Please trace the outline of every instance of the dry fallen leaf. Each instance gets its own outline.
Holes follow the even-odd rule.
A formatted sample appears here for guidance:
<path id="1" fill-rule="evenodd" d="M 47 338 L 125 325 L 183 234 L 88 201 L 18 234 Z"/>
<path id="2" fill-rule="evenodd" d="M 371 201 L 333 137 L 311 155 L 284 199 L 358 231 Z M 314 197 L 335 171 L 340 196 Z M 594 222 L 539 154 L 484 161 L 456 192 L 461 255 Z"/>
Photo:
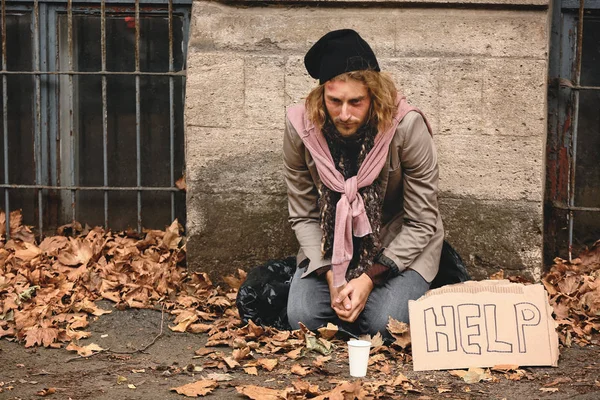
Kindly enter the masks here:
<path id="1" fill-rule="evenodd" d="M 216 388 L 218 387 L 218 383 L 212 380 L 203 379 L 198 381 L 181 386 L 169 389 L 185 396 L 190 397 L 204 396 L 210 393 Z"/>
<path id="2" fill-rule="evenodd" d="M 489 278 L 491 280 L 503 280 L 504 278 L 504 271 L 505 270 L 501 269 L 499 271 L 495 273 L 490 275 Z"/>
<path id="3" fill-rule="evenodd" d="M 338 329 L 337 325 L 331 324 L 333 323 L 328 323 L 327 326 L 318 329 L 318 331 L 321 337 L 325 339 L 330 339 L 334 337 L 337 333 L 339 329 Z"/>
<path id="4" fill-rule="evenodd" d="M 516 371 L 519 367 L 519 365 L 513 364 L 497 364 L 499 365 L 494 365 L 491 369 L 492 371 L 503 372 L 505 373 L 511 371 Z"/>
<path id="5" fill-rule="evenodd" d="M 48 388 L 45 388 L 40 391 L 36 392 L 36 395 L 39 396 L 47 396 L 56 393 L 56 388 L 52 387 Z"/>
<path id="6" fill-rule="evenodd" d="M 100 352 L 106 350 L 94 343 L 84 346 L 80 346 L 73 344 L 75 343 L 70 343 L 66 348 L 66 350 L 71 351 L 76 351 L 80 356 L 84 357 L 88 357 L 97 352 Z"/>
<path id="7" fill-rule="evenodd" d="M 476 383 L 482 381 L 489 381 L 493 379 L 491 375 L 489 370 L 485 370 L 481 368 L 469 368 L 469 371 L 459 370 L 453 370 L 449 371 L 450 374 L 461 378 L 468 384 Z"/>
<path id="8" fill-rule="evenodd" d="M 540 388 L 539 390 L 544 392 L 548 392 L 552 393 L 560 391 L 559 390 L 559 388 Z"/>
<path id="9" fill-rule="evenodd" d="M 258 372 L 256 367 L 252 366 L 250 367 L 245 367 L 244 370 L 247 374 L 252 375 L 258 375 Z"/>
<path id="10" fill-rule="evenodd" d="M 411 342 L 409 325 L 405 323 L 394 319 L 394 318 L 389 317 L 387 329 L 394 338 L 396 340 L 393 344 L 398 346 L 405 350 Z"/>
<path id="11" fill-rule="evenodd" d="M 258 365 L 262 367 L 264 369 L 268 371 L 272 371 L 277 365 L 279 360 L 275 359 L 270 359 L 262 358 L 257 360 Z"/>
<path id="12" fill-rule="evenodd" d="M 236 389 L 239 393 L 244 395 L 254 400 L 279 400 L 287 398 L 287 390 L 279 390 L 262 387 L 251 385 L 245 385 L 241 386 L 237 386 Z"/>
<path id="13" fill-rule="evenodd" d="M 317 395 L 320 393 L 318 385 L 313 385 L 306 381 L 302 381 L 298 380 L 293 382 L 292 383 L 292 384 L 296 390 L 297 391 L 301 393 L 299 394 L 309 394 L 313 396 Z"/>
<path id="14" fill-rule="evenodd" d="M 291 369 L 291 373 L 298 375 L 303 377 L 307 375 L 310 371 L 298 364 L 294 364 Z"/>
<path id="15" fill-rule="evenodd" d="M 211 380 L 217 382 L 225 381 L 229 381 L 233 379 L 232 375 L 228 374 L 220 373 L 209 373 L 211 374 L 207 374 L 206 379 Z"/>

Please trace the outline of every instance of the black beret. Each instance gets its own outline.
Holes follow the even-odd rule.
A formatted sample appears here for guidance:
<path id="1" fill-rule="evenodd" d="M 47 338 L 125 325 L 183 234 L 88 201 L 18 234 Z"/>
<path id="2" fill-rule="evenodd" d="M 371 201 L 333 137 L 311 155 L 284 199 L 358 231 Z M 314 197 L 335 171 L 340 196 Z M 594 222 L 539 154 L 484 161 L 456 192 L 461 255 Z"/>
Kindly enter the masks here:
<path id="1" fill-rule="evenodd" d="M 370 69 L 379 72 L 380 70 L 376 57 L 374 53 L 366 41 L 355 31 L 351 29 L 343 29 L 329 32 L 319 39 L 306 54 L 304 60 L 306 68 L 311 77 L 319 79 L 320 85 L 334 77 L 343 73 L 353 71 Z"/>

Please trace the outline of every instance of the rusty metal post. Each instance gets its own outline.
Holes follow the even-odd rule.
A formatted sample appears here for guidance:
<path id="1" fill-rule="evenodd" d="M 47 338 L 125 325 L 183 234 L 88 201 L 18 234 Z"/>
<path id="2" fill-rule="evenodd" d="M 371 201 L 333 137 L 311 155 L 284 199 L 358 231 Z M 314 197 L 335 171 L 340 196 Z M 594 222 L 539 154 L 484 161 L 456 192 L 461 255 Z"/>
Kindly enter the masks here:
<path id="1" fill-rule="evenodd" d="M 579 108 L 580 90 L 575 90 L 573 96 L 574 96 L 573 113 L 573 120 L 571 140 L 571 160 L 569 172 L 569 185 L 568 189 L 569 195 L 569 206 L 568 247 L 568 255 L 569 261 L 572 261 L 574 221 L 574 212 L 573 208 L 575 205 L 575 190 L 576 174 L 577 152 L 578 127 L 579 117 Z M 584 11 L 585 0 L 580 0 L 578 21 L 577 38 L 575 60 L 574 83 L 576 87 L 580 86 L 582 57 L 583 39 Z"/>
<path id="2" fill-rule="evenodd" d="M 173 76 L 169 76 L 169 121 L 169 132 L 170 172 L 170 186 L 174 187 L 175 183 L 174 162 L 174 112 L 175 114 L 174 105 L 174 80 Z M 169 45 L 169 72 L 172 73 L 174 68 L 173 63 L 173 0 L 169 0 L 168 9 L 168 23 Z M 171 202 L 171 221 L 174 221 L 175 217 L 175 192 L 171 192 L 170 198 Z"/>
<path id="3" fill-rule="evenodd" d="M 3 86 L 2 96 L 3 118 L 3 133 L 4 155 L 4 183 L 8 185 L 9 181 L 8 145 L 8 116 L 7 81 L 7 75 L 3 74 L 2 78 Z M 6 40 L 6 0 L 2 0 L 1 14 L 2 22 L 1 36 L 2 42 L 2 70 L 6 71 L 7 67 Z M 10 240 L 10 214 L 9 193 L 9 189 L 5 188 L 4 192 L 5 202 L 4 208 L 5 214 L 6 240 Z"/>
<path id="4" fill-rule="evenodd" d="M 136 73 L 135 77 L 136 117 L 136 160 L 137 182 L 137 186 L 141 187 L 141 133 L 140 129 L 141 122 L 140 99 L 140 77 L 138 73 L 140 72 L 140 0 L 136 0 L 135 5 L 135 71 Z M 137 190 L 137 226 L 138 232 L 142 232 L 141 201 L 141 191 Z"/>
<path id="5" fill-rule="evenodd" d="M 42 139 L 41 110 L 41 74 L 34 75 L 35 85 L 35 107 L 34 130 L 34 158 L 36 178 L 36 184 L 42 184 L 42 148 L 41 143 Z M 33 71 L 41 72 L 40 58 L 40 38 L 39 27 L 40 19 L 39 2 L 36 0 L 34 2 L 33 25 Z M 38 205 L 38 214 L 39 240 L 42 241 L 43 235 L 43 204 L 42 199 L 43 191 L 39 189 L 37 191 Z"/>
<path id="6" fill-rule="evenodd" d="M 73 60 L 74 56 L 73 43 L 73 17 L 72 0 L 68 0 L 68 8 L 67 12 L 68 28 L 67 34 L 68 44 L 68 56 L 69 78 L 68 80 L 69 84 L 69 124 L 70 144 L 71 154 L 70 165 L 71 169 L 70 173 L 71 177 L 71 185 L 75 187 L 75 157 L 76 151 L 75 147 L 74 116 L 74 103 L 73 99 L 74 95 L 73 76 Z M 75 222 L 76 218 L 76 191 L 71 189 L 71 191 L 72 222 Z"/>
<path id="7" fill-rule="evenodd" d="M 102 76 L 102 117 L 103 151 L 103 183 L 105 187 L 108 186 L 108 160 L 107 151 L 108 135 L 107 128 L 108 130 L 107 113 L 107 78 L 104 73 Z M 101 69 L 103 73 L 106 72 L 106 0 L 102 0 L 101 5 Z M 104 190 L 104 225 L 105 229 L 108 229 L 108 191 Z"/>

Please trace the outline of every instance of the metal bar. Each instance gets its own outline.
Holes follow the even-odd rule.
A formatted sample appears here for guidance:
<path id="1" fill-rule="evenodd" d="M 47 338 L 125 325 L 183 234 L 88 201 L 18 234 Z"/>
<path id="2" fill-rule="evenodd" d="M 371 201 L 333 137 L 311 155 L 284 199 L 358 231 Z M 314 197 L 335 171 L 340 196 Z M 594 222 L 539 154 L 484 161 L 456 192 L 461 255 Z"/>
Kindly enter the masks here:
<path id="1" fill-rule="evenodd" d="M 109 6 L 112 5 L 123 5 L 125 8 L 133 2 L 132 0 L 106 0 L 106 2 Z M 143 5 L 156 5 L 160 6 L 164 4 L 164 0 L 142 0 L 139 2 Z M 97 4 L 97 0 L 78 0 L 76 3 L 80 6 L 85 5 L 91 7 Z M 174 4 L 179 5 L 191 5 L 194 0 L 174 0 Z M 64 5 L 64 0 L 39 0 L 42 4 L 63 3 Z M 20 3 L 28 3 L 32 0 L 10 0 L 11 3 L 19 4 Z"/>
<path id="2" fill-rule="evenodd" d="M 559 87 L 568 88 L 569 88 L 573 90 L 590 90 L 594 91 L 596 90 L 600 90 L 600 86 L 581 86 L 574 84 L 571 80 L 564 78 L 556 78 L 551 80 L 551 82 L 555 84 L 558 83 Z"/>
<path id="3" fill-rule="evenodd" d="M 175 186 L 174 157 L 174 112 L 175 114 L 174 105 L 174 79 L 171 75 L 169 78 L 169 103 L 170 107 L 169 112 L 169 135 L 170 173 L 170 185 L 171 187 Z M 174 67 L 173 62 L 173 0 L 169 0 L 168 9 L 168 23 L 169 45 L 169 72 L 172 72 Z M 170 200 L 171 202 L 171 218 L 170 222 L 174 221 L 175 217 L 175 192 L 171 192 Z"/>
<path id="4" fill-rule="evenodd" d="M 137 182 L 137 186 L 141 186 L 141 135 L 140 126 L 141 122 L 140 103 L 140 78 L 138 74 L 135 77 L 136 101 L 136 162 Z M 140 72 L 140 0 L 136 0 L 135 5 L 135 71 Z M 137 191 L 137 222 L 138 232 L 141 232 L 142 228 L 141 205 L 141 191 Z"/>
<path id="5" fill-rule="evenodd" d="M 569 207 L 575 207 L 575 201 L 577 150 L 578 127 L 579 113 L 579 91 L 574 91 L 573 118 L 573 123 L 571 139 L 571 159 L 569 175 Z M 583 38 L 584 10 L 585 0 L 580 0 L 577 35 L 577 39 L 575 59 L 575 86 L 580 86 L 582 56 Z M 569 261 L 572 261 L 574 218 L 573 209 L 569 210 L 568 243 L 568 253 Z"/>
<path id="6" fill-rule="evenodd" d="M 69 186 L 43 185 L 37 184 L 33 185 L 13 184 L 0 184 L 0 188 L 11 189 L 39 189 L 58 190 L 81 191 L 91 190 L 104 191 L 172 191 L 177 192 L 182 190 L 175 187 L 159 187 L 137 186 L 125 186 L 121 187 L 101 186 Z"/>
<path id="7" fill-rule="evenodd" d="M 0 72 L 0 75 L 68 75 L 72 76 L 81 75 L 91 75 L 95 76 L 99 75 L 110 76 L 108 75 L 125 76 L 133 75 L 138 76 L 186 76 L 186 72 L 185 70 L 169 72 L 150 72 L 136 71 L 132 72 L 108 71 L 39 71 L 41 70 L 33 71 L 8 71 L 3 68 Z"/>
<path id="8" fill-rule="evenodd" d="M 8 185 L 9 179 L 8 144 L 8 123 L 7 78 L 5 74 L 2 78 L 3 82 L 3 91 L 2 95 L 3 111 L 3 134 L 4 156 L 4 183 Z M 2 69 L 6 70 L 7 66 L 6 41 L 6 0 L 2 0 L 2 11 L 1 9 L 2 25 L 1 33 L 2 41 Z M 5 213 L 6 241 L 10 240 L 10 216 L 9 191 L 7 187 L 4 191 L 5 196 L 5 205 L 4 209 Z"/>
<path id="9" fill-rule="evenodd" d="M 596 212 L 600 212 L 600 207 L 588 207 L 574 206 L 570 206 L 566 204 L 557 202 L 553 202 L 552 205 L 555 208 L 563 210 L 576 211 Z"/>
<path id="10" fill-rule="evenodd" d="M 34 158 L 36 177 L 36 184 L 42 184 L 42 168 L 41 123 L 41 88 L 40 75 L 35 75 L 35 122 L 34 127 L 35 131 L 34 138 Z M 36 70 L 40 70 L 40 36 L 39 31 L 40 17 L 40 13 L 38 0 L 34 0 L 34 4 L 33 23 L 34 27 L 33 32 L 33 66 Z M 39 240 L 42 241 L 43 233 L 43 215 L 42 190 L 37 190 L 38 204 L 38 208 Z"/>
<path id="11" fill-rule="evenodd" d="M 102 121 L 103 143 L 103 182 L 104 186 L 108 186 L 108 166 L 107 145 L 108 141 L 107 102 L 107 82 L 106 75 L 102 75 Z M 106 3 L 105 5 L 106 0 L 102 0 L 101 7 L 101 68 L 104 73 L 106 70 Z M 104 228 L 108 230 L 108 191 L 104 190 Z"/>
<path id="12" fill-rule="evenodd" d="M 76 152 L 75 145 L 74 122 L 74 103 L 73 99 L 74 95 L 73 79 L 73 75 L 69 75 L 69 121 L 70 143 L 71 155 L 70 153 L 71 179 L 71 185 L 75 187 L 75 158 Z M 68 0 L 68 30 L 67 34 L 68 38 L 68 61 L 69 71 L 73 71 L 73 60 L 74 56 L 73 51 L 73 19 L 72 0 Z M 75 222 L 76 218 L 76 191 L 72 190 L 71 194 L 72 222 Z"/>

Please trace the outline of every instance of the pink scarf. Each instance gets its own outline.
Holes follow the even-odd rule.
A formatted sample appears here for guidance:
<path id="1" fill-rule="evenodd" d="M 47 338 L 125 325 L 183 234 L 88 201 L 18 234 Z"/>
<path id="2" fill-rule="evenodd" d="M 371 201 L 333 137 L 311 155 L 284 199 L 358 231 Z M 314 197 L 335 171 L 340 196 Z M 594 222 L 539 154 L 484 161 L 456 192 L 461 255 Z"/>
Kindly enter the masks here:
<path id="1" fill-rule="evenodd" d="M 303 104 L 292 107 L 288 110 L 288 118 L 300 136 L 313 159 L 322 182 L 331 190 L 341 193 L 341 197 L 336 206 L 336 212 L 332 258 L 333 285 L 338 288 L 346 283 L 345 275 L 353 255 L 353 236 L 363 237 L 373 232 L 365 211 L 363 199 L 358 190 L 371 184 L 379 175 L 386 161 L 390 144 L 399 123 L 409 111 L 421 112 L 407 103 L 405 97 L 398 97 L 398 111 L 394 117 L 391 125 L 385 132 L 377 134 L 373 147 L 364 160 L 356 175 L 346 180 L 340 172 L 336 169 L 326 140 L 321 131 L 305 118 L 305 108 Z M 430 133 L 431 128 L 425 119 Z"/>

